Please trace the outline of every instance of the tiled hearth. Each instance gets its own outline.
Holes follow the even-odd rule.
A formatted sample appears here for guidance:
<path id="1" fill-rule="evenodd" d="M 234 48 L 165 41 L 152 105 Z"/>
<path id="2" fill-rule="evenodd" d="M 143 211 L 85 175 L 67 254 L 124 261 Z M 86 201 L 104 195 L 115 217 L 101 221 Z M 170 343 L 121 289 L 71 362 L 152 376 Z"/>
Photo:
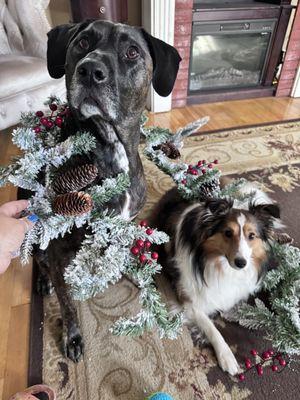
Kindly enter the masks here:
<path id="1" fill-rule="evenodd" d="M 188 99 L 189 70 L 193 13 L 193 0 L 176 0 L 175 9 L 174 45 L 178 50 L 183 60 L 181 63 L 177 80 L 172 97 L 172 108 L 181 107 L 185 106 L 189 100 Z M 296 74 L 300 59 L 300 7 L 298 7 L 294 21 L 292 30 L 285 58 L 276 92 L 276 96 L 286 96 L 290 95 L 293 84 Z M 275 93 L 275 88 L 270 86 L 269 87 Z M 272 91 L 270 93 L 265 91 L 266 95 L 270 95 Z M 248 96 L 245 93 L 245 98 Z"/>

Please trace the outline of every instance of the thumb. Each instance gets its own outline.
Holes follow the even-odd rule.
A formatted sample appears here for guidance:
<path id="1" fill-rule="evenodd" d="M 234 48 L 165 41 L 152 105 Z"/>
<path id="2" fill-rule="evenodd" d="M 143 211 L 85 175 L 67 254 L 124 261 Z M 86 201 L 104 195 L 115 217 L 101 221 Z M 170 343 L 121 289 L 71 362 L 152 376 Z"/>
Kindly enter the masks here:
<path id="1" fill-rule="evenodd" d="M 0 206 L 0 212 L 8 217 L 16 217 L 21 211 L 25 210 L 28 206 L 28 200 L 16 200 L 18 201 L 14 201 L 8 202 Z"/>

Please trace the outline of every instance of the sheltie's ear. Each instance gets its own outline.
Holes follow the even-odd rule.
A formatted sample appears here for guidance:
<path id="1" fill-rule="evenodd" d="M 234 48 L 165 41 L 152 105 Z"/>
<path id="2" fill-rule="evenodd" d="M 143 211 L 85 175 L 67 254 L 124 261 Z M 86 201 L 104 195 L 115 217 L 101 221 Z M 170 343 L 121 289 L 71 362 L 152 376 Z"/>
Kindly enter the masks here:
<path id="1" fill-rule="evenodd" d="M 205 204 L 205 208 L 208 208 L 211 213 L 217 216 L 221 216 L 225 215 L 229 212 L 233 205 L 233 201 L 232 200 L 222 199 L 210 198 L 206 200 Z"/>
<path id="2" fill-rule="evenodd" d="M 255 205 L 254 203 L 250 203 L 249 208 L 249 212 L 259 218 L 268 218 L 272 217 L 278 219 L 280 218 L 280 209 L 278 205 L 276 204 L 263 204 Z"/>

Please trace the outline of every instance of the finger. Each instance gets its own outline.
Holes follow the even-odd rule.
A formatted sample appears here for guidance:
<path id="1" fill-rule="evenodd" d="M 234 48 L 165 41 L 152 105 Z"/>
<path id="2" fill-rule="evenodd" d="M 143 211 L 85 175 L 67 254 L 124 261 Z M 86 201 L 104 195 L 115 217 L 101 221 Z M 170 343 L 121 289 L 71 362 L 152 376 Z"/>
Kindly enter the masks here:
<path id="1" fill-rule="evenodd" d="M 17 221 L 20 221 L 23 225 L 24 230 L 24 234 L 25 234 L 30 230 L 33 228 L 34 224 L 34 222 L 33 222 L 29 219 L 27 218 L 29 217 L 24 217 L 26 218 L 22 218 Z"/>
<path id="2" fill-rule="evenodd" d="M 1 213 L 9 217 L 14 217 L 19 213 L 24 210 L 28 207 L 28 200 L 16 200 L 18 201 L 13 201 L 6 203 L 1 206 L 0 207 L 0 213 Z"/>

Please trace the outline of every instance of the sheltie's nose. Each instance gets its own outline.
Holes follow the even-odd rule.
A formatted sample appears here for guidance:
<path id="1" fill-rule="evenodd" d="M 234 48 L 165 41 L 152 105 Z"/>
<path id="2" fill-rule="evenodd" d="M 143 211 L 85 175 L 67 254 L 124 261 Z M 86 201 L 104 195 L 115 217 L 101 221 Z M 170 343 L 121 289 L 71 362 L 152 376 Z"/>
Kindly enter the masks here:
<path id="1" fill-rule="evenodd" d="M 245 267 L 247 263 L 247 261 L 243 258 L 238 257 L 234 259 L 234 262 L 237 268 L 241 268 L 240 269 Z"/>

